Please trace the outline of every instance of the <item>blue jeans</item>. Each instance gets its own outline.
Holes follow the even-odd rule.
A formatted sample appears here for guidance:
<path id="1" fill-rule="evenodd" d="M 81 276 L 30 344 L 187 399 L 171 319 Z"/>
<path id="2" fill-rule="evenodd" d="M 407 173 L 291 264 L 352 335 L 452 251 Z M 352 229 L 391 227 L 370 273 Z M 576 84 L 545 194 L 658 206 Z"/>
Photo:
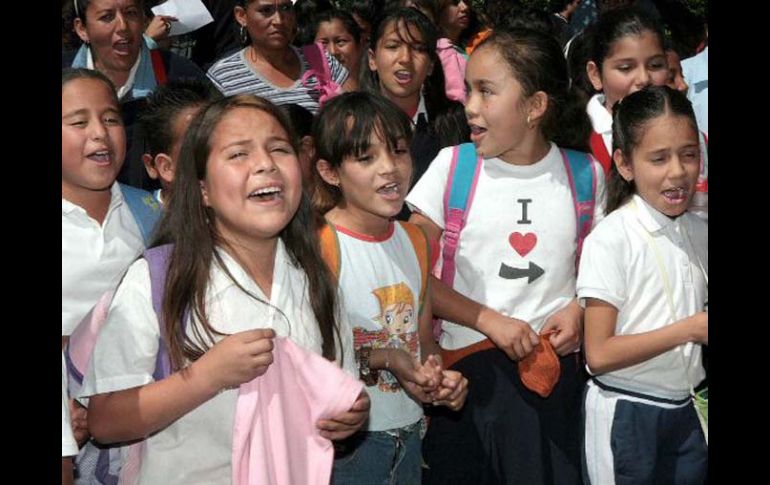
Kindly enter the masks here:
<path id="1" fill-rule="evenodd" d="M 336 485 L 419 485 L 421 481 L 421 469 L 422 457 L 421 452 L 420 421 L 416 423 L 396 430 L 358 433 L 336 447 L 331 484 Z"/>

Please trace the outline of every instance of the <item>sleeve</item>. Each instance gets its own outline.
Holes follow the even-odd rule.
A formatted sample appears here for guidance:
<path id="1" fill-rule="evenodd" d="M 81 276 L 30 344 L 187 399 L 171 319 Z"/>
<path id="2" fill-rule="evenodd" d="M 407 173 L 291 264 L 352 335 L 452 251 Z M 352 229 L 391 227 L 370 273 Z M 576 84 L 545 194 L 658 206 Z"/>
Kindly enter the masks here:
<path id="1" fill-rule="evenodd" d="M 453 147 L 447 147 L 442 149 L 407 196 L 406 201 L 412 211 L 418 211 L 443 229 L 445 224 L 444 215 L 444 193 L 446 188 L 449 170 L 451 165 Z"/>
<path id="2" fill-rule="evenodd" d="M 586 238 L 582 254 L 577 279 L 577 293 L 581 306 L 585 306 L 585 298 L 593 298 L 603 300 L 620 310 L 627 298 L 627 287 L 625 254 L 629 254 L 629 248 L 626 247 L 623 229 L 610 221 L 606 221 Z"/>
<path id="3" fill-rule="evenodd" d="M 67 371 L 63 351 L 62 354 L 62 457 L 73 456 L 78 454 L 78 447 L 74 437 L 71 425 L 71 419 L 69 409 L 69 400 L 67 390 Z"/>
<path id="4" fill-rule="evenodd" d="M 596 186 L 595 203 L 592 229 L 596 227 L 603 219 L 606 214 L 607 192 L 606 176 L 601 165 L 593 156 L 589 154 L 589 157 L 594 166 L 596 177 Z"/>
<path id="5" fill-rule="evenodd" d="M 349 73 L 346 67 L 341 64 L 336 58 L 329 54 L 329 52 L 324 49 L 323 51 L 330 69 L 332 79 L 340 86 L 346 82 L 349 76 Z"/>
<path id="6" fill-rule="evenodd" d="M 160 336 L 158 320 L 152 305 L 150 276 L 147 262 L 142 258 L 135 262 L 128 270 L 123 280 L 117 289 L 104 326 L 100 332 L 95 345 L 89 370 L 84 380 L 81 396 L 88 396 L 142 386 L 153 381 Z"/>

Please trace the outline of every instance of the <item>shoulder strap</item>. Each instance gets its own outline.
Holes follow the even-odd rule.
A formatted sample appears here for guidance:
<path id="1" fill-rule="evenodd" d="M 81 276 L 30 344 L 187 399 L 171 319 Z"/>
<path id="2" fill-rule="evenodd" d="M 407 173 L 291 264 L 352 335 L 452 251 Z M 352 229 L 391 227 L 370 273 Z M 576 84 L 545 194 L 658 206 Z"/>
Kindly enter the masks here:
<path id="1" fill-rule="evenodd" d="M 466 222 L 466 215 L 470 208 L 474 197 L 479 175 L 483 162 L 477 154 L 475 147 L 472 143 L 466 143 L 461 145 L 453 147 L 453 155 L 444 196 L 445 227 L 443 234 L 442 267 L 441 278 L 447 285 L 452 286 L 455 274 L 455 256 L 458 248 L 460 234 Z"/>
<path id="2" fill-rule="evenodd" d="M 133 215 L 139 227 L 146 247 L 149 243 L 156 225 L 161 215 L 161 209 L 159 204 L 152 194 L 146 191 L 124 184 L 119 184 L 125 200 Z"/>
<path id="3" fill-rule="evenodd" d="M 419 226 L 403 221 L 398 221 L 407 234 L 414 249 L 417 256 L 420 267 L 421 279 L 421 284 L 419 300 L 420 308 L 420 314 L 424 305 L 424 300 L 426 296 L 429 278 L 430 254 L 430 249 L 427 237 L 423 230 Z"/>
<path id="4" fill-rule="evenodd" d="M 168 342 L 165 322 L 163 316 L 163 303 L 165 292 L 166 277 L 168 272 L 168 267 L 173 248 L 173 244 L 166 244 L 146 250 L 143 255 L 148 264 L 151 284 L 151 288 L 152 304 L 158 320 L 160 337 L 159 349 L 156 360 L 156 367 L 153 375 L 157 381 L 169 376 L 172 372 L 171 360 L 168 351 Z M 184 321 L 187 322 L 189 316 L 185 315 Z"/>
<path id="5" fill-rule="evenodd" d="M 609 178 L 610 171 L 612 163 L 612 158 L 605 145 L 602 135 L 593 130 L 592 132 L 590 142 L 592 152 L 601 165 L 604 170 L 606 178 Z"/>
<path id="6" fill-rule="evenodd" d="M 315 71 L 315 75 L 319 78 L 319 82 L 323 83 L 331 81 L 331 74 L 327 59 L 325 55 L 323 46 L 319 43 L 314 43 L 302 47 L 302 51 L 312 70 Z"/>
<path id="7" fill-rule="evenodd" d="M 595 168 L 589 155 L 585 153 L 566 149 L 561 149 L 562 156 L 569 179 L 576 219 L 577 239 L 576 267 L 578 267 L 583 243 L 592 227 L 595 208 L 596 178 Z"/>
<path id="8" fill-rule="evenodd" d="M 339 277 L 341 268 L 340 249 L 337 233 L 332 224 L 327 222 L 319 231 L 319 236 L 322 256 L 337 281 Z"/>
<path id="9" fill-rule="evenodd" d="M 167 73 L 165 63 L 163 59 L 161 51 L 158 49 L 154 49 L 150 51 L 152 63 L 153 70 L 158 85 L 162 86 L 167 84 Z"/>

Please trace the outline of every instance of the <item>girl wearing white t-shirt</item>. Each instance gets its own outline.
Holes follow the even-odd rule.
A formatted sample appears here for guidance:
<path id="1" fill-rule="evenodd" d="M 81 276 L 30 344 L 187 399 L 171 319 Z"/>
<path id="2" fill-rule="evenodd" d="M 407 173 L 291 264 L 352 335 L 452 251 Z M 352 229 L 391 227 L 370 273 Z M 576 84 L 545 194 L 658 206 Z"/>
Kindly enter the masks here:
<path id="1" fill-rule="evenodd" d="M 467 381 L 458 371 L 442 370 L 437 348 L 431 337 L 431 309 L 427 291 L 428 246 L 424 234 L 413 224 L 392 221 L 402 208 L 412 174 L 412 161 L 409 150 L 412 134 L 409 118 L 397 105 L 377 94 L 360 92 L 341 95 L 326 105 L 319 114 L 314 133 L 318 154 L 315 201 L 329 225 L 323 231 L 332 231 L 335 251 L 325 248 L 326 261 L 338 268 L 338 284 L 353 331 L 355 349 L 361 376 L 373 401 L 367 430 L 338 445 L 332 480 L 334 484 L 380 483 L 415 484 L 421 481 L 421 425 L 423 421 L 423 402 L 458 410 L 463 405 L 467 391 Z"/>
<path id="2" fill-rule="evenodd" d="M 443 319 L 440 346 L 458 359 L 453 367 L 467 376 L 471 384 L 465 410 L 460 413 L 437 413 L 432 418 L 424 444 L 428 483 L 580 483 L 580 404 L 584 381 L 578 355 L 582 333 L 582 311 L 576 301 L 575 286 L 578 225 L 569 174 L 560 146 L 587 148 L 573 141 L 587 139 L 588 120 L 569 84 L 566 63 L 557 41 L 549 35 L 526 29 L 494 32 L 473 51 L 465 75 L 470 88 L 466 111 L 476 150 L 482 157 L 474 197 L 459 239 L 455 260 L 456 270 L 452 289 L 437 278 L 431 281 L 434 314 Z M 447 225 L 444 203 L 453 149 L 442 150 L 406 199 L 416 213 L 411 220 L 424 228 L 430 239 L 440 241 Z M 558 357 L 562 373 L 546 399 L 522 385 L 517 362 L 533 352 L 545 331 Z M 600 220 L 603 209 L 604 176 L 598 162 L 589 158 L 585 167 L 593 173 L 593 221 Z"/>
<path id="3" fill-rule="evenodd" d="M 683 94 L 665 86 L 648 88 L 629 95 L 615 108 L 613 128 L 614 162 L 609 181 L 608 215 L 586 240 L 578 280 L 578 295 L 585 304 L 585 345 L 588 371 L 593 375 L 585 396 L 585 473 L 592 484 L 627 483 L 703 483 L 707 469 L 707 443 L 690 396 L 706 376 L 701 361 L 701 345 L 708 345 L 707 281 L 708 239 L 706 223 L 686 211 L 696 189 L 700 160 L 697 126 L 691 105 Z"/>
<path id="4" fill-rule="evenodd" d="M 91 433 L 100 443 L 120 443 L 146 438 L 138 474 L 140 483 L 232 483 L 233 424 L 239 385 L 264 374 L 272 362 L 273 336 L 288 336 L 299 345 L 340 363 L 352 372 L 352 344 L 342 320 L 337 317 L 334 281 L 319 255 L 313 231 L 309 231 L 310 207 L 302 195 L 300 170 L 296 155 L 296 144 L 283 113 L 264 99 L 245 94 L 214 102 L 204 107 L 188 130 L 178 166 L 178 180 L 161 223 L 157 244 L 171 244 L 161 315 L 157 315 L 153 307 L 148 262 L 142 257 L 130 267 L 114 296 L 108 316 L 95 345 L 92 364 L 85 379 L 85 395 L 90 396 L 89 415 Z M 363 392 L 349 411 L 317 423 L 321 436 L 331 439 L 345 438 L 361 426 L 368 415 L 368 398 Z M 173 373 L 155 382 L 153 375 L 159 350 L 159 316 L 165 331 L 165 340 Z"/>

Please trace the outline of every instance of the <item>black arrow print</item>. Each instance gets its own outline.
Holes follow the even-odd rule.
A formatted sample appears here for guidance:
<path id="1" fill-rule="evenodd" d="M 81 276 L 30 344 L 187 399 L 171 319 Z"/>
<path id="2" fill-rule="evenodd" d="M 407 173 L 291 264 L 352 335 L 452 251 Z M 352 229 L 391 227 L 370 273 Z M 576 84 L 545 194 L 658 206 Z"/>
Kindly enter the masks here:
<path id="1" fill-rule="evenodd" d="M 544 274 L 544 270 L 533 262 L 529 262 L 529 267 L 525 269 L 510 267 L 502 263 L 499 272 L 499 276 L 506 279 L 516 279 L 526 277 L 528 277 L 528 284 L 531 284 L 535 280 Z"/>

